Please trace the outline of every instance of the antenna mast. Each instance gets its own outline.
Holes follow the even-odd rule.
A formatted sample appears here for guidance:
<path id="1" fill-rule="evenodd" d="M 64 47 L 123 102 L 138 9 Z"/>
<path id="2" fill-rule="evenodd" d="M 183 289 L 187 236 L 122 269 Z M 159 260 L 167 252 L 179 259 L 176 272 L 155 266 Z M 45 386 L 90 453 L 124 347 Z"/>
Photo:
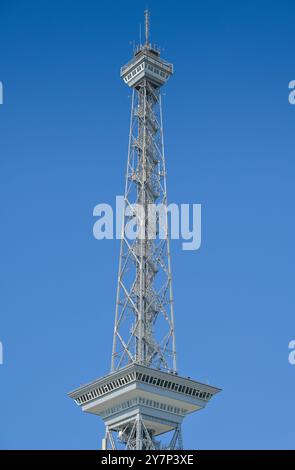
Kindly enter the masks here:
<path id="1" fill-rule="evenodd" d="M 145 45 L 148 49 L 150 45 L 149 39 L 150 33 L 150 14 L 149 10 L 146 9 L 144 12 L 145 18 L 145 37 L 146 41 Z"/>

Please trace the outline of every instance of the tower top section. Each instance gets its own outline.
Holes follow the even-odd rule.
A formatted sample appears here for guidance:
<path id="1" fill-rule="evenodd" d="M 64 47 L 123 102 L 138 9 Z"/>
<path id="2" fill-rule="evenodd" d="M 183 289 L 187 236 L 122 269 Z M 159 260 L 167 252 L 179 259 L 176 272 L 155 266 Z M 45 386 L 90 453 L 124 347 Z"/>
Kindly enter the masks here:
<path id="1" fill-rule="evenodd" d="M 120 76 L 128 86 L 135 88 L 139 88 L 142 83 L 145 80 L 157 88 L 161 87 L 168 79 L 173 72 L 173 65 L 164 60 L 160 56 L 160 51 L 156 46 L 152 46 L 150 42 L 150 12 L 146 9 L 144 13 L 145 19 L 145 45 L 139 44 L 135 49 L 133 58 L 125 65 L 121 69 Z"/>

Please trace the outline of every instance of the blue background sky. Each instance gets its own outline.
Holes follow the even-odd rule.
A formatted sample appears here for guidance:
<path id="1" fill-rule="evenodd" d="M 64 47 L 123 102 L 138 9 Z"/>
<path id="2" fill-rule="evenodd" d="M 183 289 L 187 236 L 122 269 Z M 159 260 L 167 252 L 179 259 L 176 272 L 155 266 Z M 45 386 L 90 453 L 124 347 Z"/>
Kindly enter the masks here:
<path id="1" fill-rule="evenodd" d="M 294 142 L 295 108 L 288 103 L 288 82 L 294 78 L 295 6 L 293 1 L 184 1 L 178 2 L 150 1 L 152 39 L 164 49 L 163 57 L 175 64 L 175 74 L 165 88 L 164 118 L 170 202 L 203 204 L 202 248 L 195 252 L 182 251 L 180 242 L 172 242 L 172 255 L 179 369 L 181 373 L 223 388 L 223 392 L 212 401 L 206 410 L 188 417 L 184 426 L 185 448 L 295 448 L 294 409 L 295 370 L 288 362 L 288 342 L 295 337 L 294 294 L 295 257 L 294 252 Z M 130 107 L 130 91 L 119 77 L 119 67 L 131 58 L 133 40 L 137 40 L 146 2 L 140 1 L 0 1 L 0 78 L 4 86 L 4 103 L 0 108 L 0 211 L 1 217 L 0 274 L 0 338 L 4 347 L 4 365 L 0 366 L 0 448 L 98 448 L 104 427 L 98 417 L 83 414 L 66 395 L 68 391 L 108 372 L 110 361 L 119 245 L 119 241 L 96 241 L 92 236 L 93 208 L 99 202 L 114 203 L 115 195 L 123 193 Z"/>

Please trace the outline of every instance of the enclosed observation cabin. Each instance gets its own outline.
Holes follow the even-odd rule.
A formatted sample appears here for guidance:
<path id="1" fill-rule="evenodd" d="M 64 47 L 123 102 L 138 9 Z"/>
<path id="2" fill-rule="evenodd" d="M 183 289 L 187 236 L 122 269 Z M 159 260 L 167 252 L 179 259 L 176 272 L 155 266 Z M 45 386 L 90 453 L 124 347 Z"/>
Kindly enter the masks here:
<path id="1" fill-rule="evenodd" d="M 154 86 L 157 88 L 163 85 L 173 73 L 173 65 L 160 58 L 160 52 L 155 48 L 146 45 L 144 46 L 140 46 L 136 51 L 132 60 L 122 67 L 120 75 L 126 84 L 131 87 L 138 88 L 145 79 L 149 81 Z"/>

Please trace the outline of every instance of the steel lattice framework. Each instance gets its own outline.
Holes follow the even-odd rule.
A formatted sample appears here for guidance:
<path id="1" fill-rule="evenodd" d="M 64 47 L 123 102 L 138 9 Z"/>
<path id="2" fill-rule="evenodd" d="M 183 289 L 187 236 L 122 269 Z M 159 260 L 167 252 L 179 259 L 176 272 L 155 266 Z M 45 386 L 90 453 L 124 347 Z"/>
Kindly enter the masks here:
<path id="1" fill-rule="evenodd" d="M 120 254 L 114 335 L 111 371 L 135 362 L 150 367 L 155 367 L 176 373 L 176 356 L 170 256 L 167 216 L 167 197 L 161 95 L 158 87 L 154 86 L 148 79 L 144 79 L 133 91 L 132 98 L 128 159 L 126 175 L 124 220 Z M 132 225 L 137 229 L 137 236 L 132 240 L 128 239 L 125 228 Z"/>

